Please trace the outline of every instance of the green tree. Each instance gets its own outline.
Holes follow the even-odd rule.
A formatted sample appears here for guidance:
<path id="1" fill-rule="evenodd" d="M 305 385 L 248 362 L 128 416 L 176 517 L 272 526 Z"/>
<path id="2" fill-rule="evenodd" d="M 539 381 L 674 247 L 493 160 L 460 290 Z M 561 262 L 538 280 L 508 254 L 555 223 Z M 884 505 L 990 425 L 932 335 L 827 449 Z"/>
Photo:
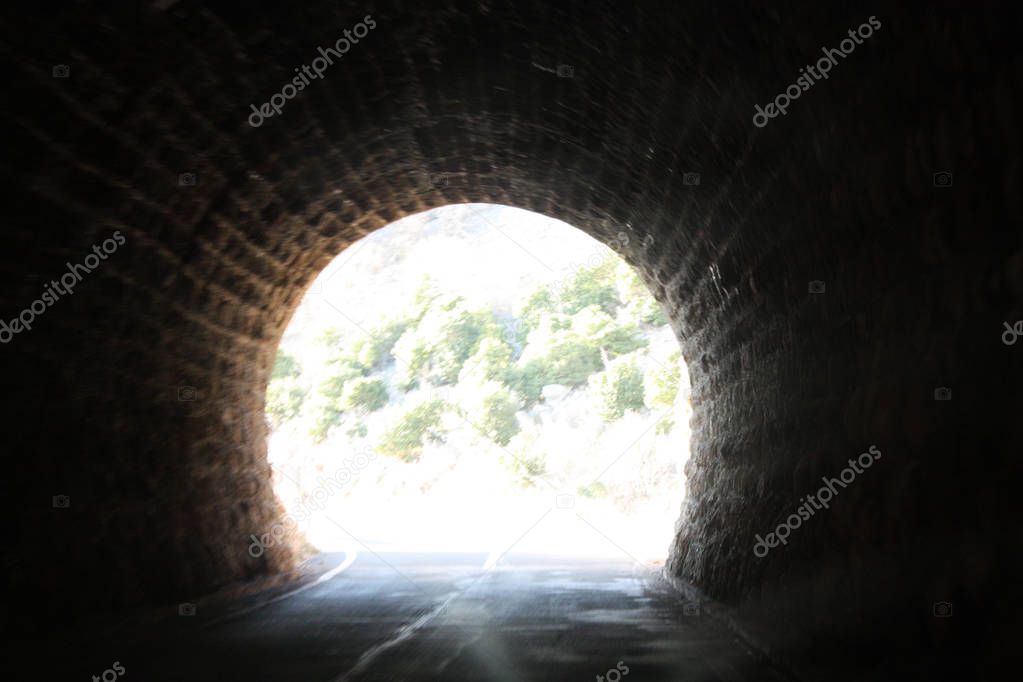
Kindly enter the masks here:
<path id="1" fill-rule="evenodd" d="M 339 399 L 347 382 L 364 376 L 364 368 L 346 356 L 327 361 L 329 375 L 320 385 L 320 393 L 331 398 Z"/>
<path id="2" fill-rule="evenodd" d="M 549 314 L 542 317 L 538 327 L 529 334 L 528 342 L 517 364 L 508 372 L 507 383 L 518 392 L 529 405 L 539 400 L 543 386 L 550 384 L 562 384 L 570 386 L 583 386 L 590 375 L 603 368 L 603 359 L 598 340 L 579 333 L 583 326 L 572 325 L 575 318 L 557 314 Z"/>
<path id="3" fill-rule="evenodd" d="M 502 339 L 491 337 L 486 337 L 481 340 L 477 349 L 466 361 L 459 375 L 458 384 L 474 383 L 481 385 L 489 381 L 505 381 L 512 365 L 512 348 Z"/>
<path id="4" fill-rule="evenodd" d="M 598 481 L 594 481 L 584 486 L 578 486 L 576 493 L 582 497 L 593 499 L 606 497 L 608 494 L 608 489 L 604 484 Z"/>
<path id="5" fill-rule="evenodd" d="M 368 428 L 365 423 L 360 421 L 353 425 L 346 433 L 351 438 L 365 438 L 368 434 Z"/>
<path id="6" fill-rule="evenodd" d="M 643 374 L 632 357 L 625 357 L 611 363 L 608 369 L 593 376 L 590 380 L 591 389 L 598 400 L 598 409 L 604 421 L 611 422 L 621 418 L 627 410 L 638 410 L 644 407 L 644 395 Z"/>
<path id="7" fill-rule="evenodd" d="M 331 373 L 319 386 L 318 391 L 320 397 L 319 406 L 316 412 L 314 423 L 310 431 L 310 435 L 314 443 L 321 443 L 329 436 L 330 430 L 341 422 L 345 411 L 348 407 L 345 400 L 345 388 L 348 383 L 363 378 L 364 368 L 347 355 L 340 355 L 333 358 L 328 361 Z"/>
<path id="8" fill-rule="evenodd" d="M 471 420 L 479 431 L 499 445 L 506 446 L 514 435 L 521 429 L 515 415 L 518 410 L 518 403 L 512 396 L 507 388 L 495 382 L 491 382 L 484 387 L 478 405 L 471 416 Z"/>
<path id="9" fill-rule="evenodd" d="M 407 330 L 399 339 L 394 348 L 395 356 L 400 359 L 399 371 L 397 377 L 397 384 L 400 389 L 407 392 L 419 387 L 419 376 L 430 363 L 433 350 L 429 339 L 420 334 L 417 326 Z"/>
<path id="10" fill-rule="evenodd" d="M 546 359 L 550 374 L 546 383 L 561 384 L 572 386 L 585 385 L 590 375 L 603 367 L 603 359 L 598 346 L 590 339 L 586 339 L 569 330 L 560 330 L 552 336 Z"/>
<path id="11" fill-rule="evenodd" d="M 682 373 L 684 365 L 680 351 L 676 351 L 670 355 L 664 367 L 651 368 L 644 377 L 645 396 L 646 404 L 652 409 L 663 410 L 673 408 L 677 401 L 682 378 Z M 675 423 L 675 416 L 673 412 L 661 418 L 656 427 L 656 433 L 661 434 L 671 433 Z"/>
<path id="12" fill-rule="evenodd" d="M 341 422 L 343 414 L 341 411 L 329 406 L 324 406 L 317 414 L 313 425 L 310 429 L 309 434 L 313 443 L 318 444 L 324 442 L 329 435 L 332 428 Z"/>
<path id="13" fill-rule="evenodd" d="M 540 377 L 544 384 L 553 384 L 580 385 L 585 384 L 588 376 L 603 367 L 603 361 L 598 344 L 592 339 L 579 334 L 578 329 L 572 327 L 570 318 L 557 315 L 544 317 L 539 328 L 530 334 L 529 341 L 518 363 L 523 367 L 529 366 L 531 360 L 537 359 L 542 361 L 541 365 L 533 364 L 534 369 L 543 368 L 544 375 Z"/>
<path id="14" fill-rule="evenodd" d="M 316 342 L 321 345 L 328 348 L 340 348 L 343 344 L 343 335 L 341 331 L 334 327 L 326 328 L 321 334 L 314 338 Z"/>
<path id="15" fill-rule="evenodd" d="M 447 408 L 446 402 L 438 399 L 432 399 L 415 406 L 399 418 L 383 435 L 377 447 L 378 452 L 385 455 L 399 458 L 405 461 L 413 461 L 419 458 L 426 441 L 440 441 L 444 437 L 441 427 L 442 417 Z"/>
<path id="16" fill-rule="evenodd" d="M 638 328 L 631 324 L 620 324 L 598 306 L 590 305 L 569 316 L 554 313 L 542 316 L 537 327 L 529 335 L 527 345 L 514 368 L 508 373 L 507 384 L 519 392 L 529 405 L 538 400 L 543 386 L 549 384 L 576 386 L 584 385 L 592 374 L 603 369 L 605 358 L 612 359 L 647 346 L 648 342 Z"/>
<path id="17" fill-rule="evenodd" d="M 401 320 L 391 320 L 376 328 L 370 333 L 359 339 L 353 346 L 351 356 L 354 361 L 366 371 L 381 369 L 392 359 L 392 353 L 395 345 L 398 340 L 411 324 L 410 320 L 405 319 Z"/>
<path id="18" fill-rule="evenodd" d="M 520 485 L 527 487 L 535 486 L 537 478 L 542 476 L 546 473 L 547 461 L 547 454 L 541 445 L 535 433 L 529 432 L 523 432 L 518 434 L 513 438 L 501 456 L 501 462 L 510 471 L 518 476 Z"/>
<path id="19" fill-rule="evenodd" d="M 304 403 L 308 391 L 300 386 L 294 378 L 272 380 L 267 388 L 266 405 L 266 411 L 272 424 L 276 428 L 284 423 L 292 420 L 298 416 Z"/>
<path id="20" fill-rule="evenodd" d="M 534 404 L 540 399 L 543 386 L 551 382 L 547 380 L 551 373 L 544 358 L 533 358 L 520 365 L 512 367 L 509 371 L 507 378 L 508 385 L 522 396 L 527 406 Z"/>
<path id="21" fill-rule="evenodd" d="M 278 349 L 271 375 L 271 380 L 276 379 L 281 379 L 289 377 L 298 377 L 300 374 L 300 367 L 297 361 L 293 356 L 282 349 Z"/>
<path id="22" fill-rule="evenodd" d="M 590 340 L 595 346 L 603 350 L 611 358 L 626 354 L 647 346 L 648 342 L 642 332 L 636 325 L 629 323 L 620 323 L 596 306 L 589 306 L 572 315 L 571 322 L 572 328 L 579 337 Z"/>
<path id="23" fill-rule="evenodd" d="M 591 305 L 596 305 L 610 315 L 614 314 L 616 309 L 621 303 L 615 281 L 615 268 L 618 258 L 613 255 L 609 255 L 594 266 L 580 268 L 568 280 L 559 297 L 562 309 L 566 313 L 571 315 Z"/>
<path id="24" fill-rule="evenodd" d="M 525 337 L 525 333 L 538 327 L 542 318 L 547 314 L 558 311 L 558 305 L 555 295 L 545 286 L 537 289 L 528 297 L 519 314 L 521 322 L 520 328 L 523 332 L 521 342 Z"/>
<path id="25" fill-rule="evenodd" d="M 385 382 L 378 378 L 358 377 L 345 384 L 342 400 L 345 410 L 363 409 L 368 412 L 372 412 L 381 408 L 388 403 L 388 395 Z"/>
<path id="26" fill-rule="evenodd" d="M 668 408 L 674 406 L 679 389 L 681 377 L 681 353 L 677 351 L 670 356 L 663 367 L 658 366 L 650 369 L 644 377 L 646 402 L 651 409 Z"/>
<path id="27" fill-rule="evenodd" d="M 400 338 L 395 346 L 395 354 L 405 362 L 400 382 L 403 387 L 412 387 L 422 378 L 437 386 L 455 383 L 462 367 L 468 358 L 476 349 L 481 339 L 487 336 L 499 338 L 503 336 L 502 328 L 489 311 L 473 311 L 468 309 L 463 299 L 459 297 L 428 309 L 417 325 L 407 330 Z"/>
<path id="28" fill-rule="evenodd" d="M 625 307 L 627 316 L 643 324 L 651 326 L 662 326 L 669 323 L 662 307 L 653 296 L 641 278 L 638 272 L 624 261 L 619 261 L 616 268 L 615 277 L 616 285 L 622 302 Z"/>
<path id="29" fill-rule="evenodd" d="M 412 322 L 417 325 L 429 310 L 433 308 L 441 295 L 432 277 L 425 275 L 416 290 L 412 304 Z"/>
<path id="30" fill-rule="evenodd" d="M 300 380 L 301 369 L 296 359 L 282 349 L 278 349 L 266 394 L 266 413 L 275 429 L 298 416 L 304 403 L 308 390 L 301 385 Z"/>

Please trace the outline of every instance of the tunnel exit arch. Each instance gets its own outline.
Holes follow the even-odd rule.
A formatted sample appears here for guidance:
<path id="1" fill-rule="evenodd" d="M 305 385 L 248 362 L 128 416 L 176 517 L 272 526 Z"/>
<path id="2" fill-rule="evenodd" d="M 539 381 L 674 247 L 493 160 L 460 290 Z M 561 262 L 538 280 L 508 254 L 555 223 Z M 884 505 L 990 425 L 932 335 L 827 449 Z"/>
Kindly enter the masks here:
<path id="1" fill-rule="evenodd" d="M 207 9 L 184 1 L 154 10 L 70 8 L 17 19 L 26 29 L 5 36 L 14 87 L 33 94 L 4 103 L 0 118 L 13 134 L 4 168 L 14 226 L 7 234 L 3 319 L 12 320 L 66 266 L 118 230 L 127 240 L 90 278 L 9 344 L 9 451 L 33 453 L 12 464 L 7 500 L 18 534 L 6 551 L 4 575 L 14 597 L 8 626 L 50 628 L 70 608 L 81 614 L 182 601 L 238 581 L 288 570 L 294 557 L 284 546 L 253 560 L 236 538 L 280 519 L 266 465 L 263 391 L 285 323 L 318 271 L 354 240 L 404 215 L 456 202 L 501 203 L 557 217 L 607 243 L 621 229 L 633 236 L 624 254 L 669 312 L 691 372 L 694 414 L 689 498 L 668 571 L 772 629 L 778 644 L 851 661 L 877 641 L 935 642 L 948 635 L 929 610 L 948 595 L 993 604 L 1004 568 L 1018 553 L 989 519 L 1005 519 L 1010 505 L 996 475 L 1012 473 L 1021 396 L 1004 392 L 1003 378 L 1020 374 L 1021 359 L 997 345 L 1004 319 L 1015 320 L 1021 291 L 1017 201 L 1007 188 L 1020 186 L 1013 41 L 995 8 L 968 13 L 936 6 L 888 8 L 882 30 L 833 77 L 763 130 L 752 125 L 753 106 L 793 80 L 810 52 L 863 21 L 856 8 L 748 8 L 741 13 L 717 4 L 571 2 L 451 2 L 437 8 L 384 1 L 373 12 L 377 27 L 329 72 L 257 129 L 246 122 L 250 104 L 264 101 L 355 18 L 335 3 Z M 785 551 L 754 557 L 755 535 L 785 516 L 813 483 L 874 442 L 892 456 L 888 475 L 866 479 L 824 521 L 805 527 Z M 42 63 L 40 43 L 75 57 L 69 80 Z M 1006 57 L 977 68 L 973 48 L 997 49 Z M 961 510 L 948 504 L 949 471 L 955 471 Z M 972 95 L 971 102 L 947 98 L 951 83 Z M 934 175 L 952 170 L 956 184 L 937 188 Z M 953 386 L 953 401 L 932 399 L 938 386 Z M 974 546 L 968 558 L 947 553 L 948 546 Z"/>
<path id="2" fill-rule="evenodd" d="M 509 517 L 529 517 L 531 508 L 569 504 L 587 517 L 581 521 L 571 512 L 556 515 L 526 537 L 518 537 L 531 523 L 508 526 L 520 552 L 524 544 L 555 554 L 607 552 L 634 560 L 663 560 L 684 493 L 682 470 L 689 453 L 688 372 L 666 318 L 632 268 L 618 257 L 631 238 L 620 229 L 607 249 L 575 227 L 540 214 L 493 204 L 454 204 L 406 217 L 367 236 L 340 253 L 318 276 L 286 329 L 267 396 L 267 416 L 274 428 L 268 447 L 276 491 L 287 509 L 286 519 L 322 550 L 351 545 L 352 537 L 382 537 L 427 551 L 453 546 L 492 549 Z M 458 376 L 407 377 L 413 341 L 431 343 L 432 335 L 421 330 L 444 319 L 445 302 L 458 304 L 470 334 L 481 335 L 458 361 Z M 440 399 L 445 406 L 438 418 L 444 445 L 424 444 L 430 465 L 414 464 L 384 445 L 383 437 L 420 402 Z M 621 366 L 634 369 L 643 376 L 640 401 L 617 414 L 597 419 L 593 403 L 601 399 L 589 384 L 601 371 Z M 543 335 L 527 342 L 523 305 L 540 290 L 552 297 L 548 314 L 572 323 L 577 331 L 558 334 L 565 352 L 550 356 Z M 472 372 L 477 342 L 510 355 L 485 382 Z M 386 398 L 360 408 L 344 404 L 340 385 L 384 391 Z M 512 424 L 501 411 L 481 413 L 484 392 L 515 406 Z M 522 372 L 532 352 L 533 375 L 552 385 L 550 396 Z M 409 487 L 441 488 L 446 492 L 412 500 Z M 599 533 L 568 531 L 568 521 L 599 525 Z M 477 421 L 490 418 L 505 438 L 484 434 Z M 670 402 L 657 387 L 671 376 L 677 383 Z M 598 329 L 604 338 L 598 351 L 582 327 Z M 564 309 L 585 295 L 596 310 Z M 427 284 L 438 304 L 416 303 Z M 526 472 L 508 462 L 520 455 L 533 463 Z M 586 277 L 587 288 L 573 288 L 580 274 Z M 564 353 L 576 359 L 569 365 L 560 362 Z M 351 455 L 367 460 L 352 467 Z M 267 537 L 265 545 L 283 540 Z"/>

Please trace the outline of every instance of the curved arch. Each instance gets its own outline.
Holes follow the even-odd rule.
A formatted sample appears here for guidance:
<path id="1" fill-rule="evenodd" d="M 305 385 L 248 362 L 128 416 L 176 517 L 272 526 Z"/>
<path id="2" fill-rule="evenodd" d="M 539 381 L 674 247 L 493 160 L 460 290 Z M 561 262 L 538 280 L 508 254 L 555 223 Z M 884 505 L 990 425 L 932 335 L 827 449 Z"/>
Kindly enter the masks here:
<path id="1" fill-rule="evenodd" d="M 1006 547 L 982 521 L 1008 503 L 979 466 L 959 480 L 975 506 L 964 521 L 951 512 L 938 492 L 964 461 L 956 437 L 983 424 L 992 463 L 1003 467 L 1018 426 L 1019 397 L 984 406 L 957 402 L 954 417 L 923 395 L 949 383 L 968 396 L 1000 394 L 1000 378 L 1020 369 L 1019 357 L 993 353 L 986 329 L 1019 308 L 1020 235 L 1006 227 L 986 227 L 983 249 L 963 223 L 1009 226 L 1018 215 L 1018 165 L 1011 58 L 977 68 L 973 53 L 1014 55 L 1013 40 L 996 9 L 888 8 L 881 32 L 764 129 L 752 124 L 753 107 L 793 80 L 806 59 L 866 19 L 854 8 L 733 9 L 716 3 L 480 2 L 382 2 L 371 9 L 377 28 L 258 129 L 246 122 L 250 104 L 262 104 L 360 17 L 335 3 L 210 9 L 185 1 L 147 10 L 74 8 L 5 19 L 4 51 L 15 57 L 10 87 L 30 95 L 5 101 L 0 118 L 13 134 L 3 167 L 15 220 L 4 238 L 3 320 L 12 320 L 47 284 L 117 229 L 127 243 L 11 341 L 12 449 L 36 454 L 17 465 L 13 495 L 25 557 L 11 561 L 8 579 L 42 621 L 71 602 L 103 608 L 175 600 L 290 565 L 287 551 L 268 552 L 256 562 L 235 539 L 280 513 L 267 485 L 261 399 L 277 342 L 306 285 L 347 243 L 399 217 L 446 203 L 475 201 L 513 205 L 558 217 L 605 241 L 621 230 L 635 236 L 625 254 L 668 308 L 692 373 L 695 415 L 690 500 L 670 570 L 748 614 L 812 631 L 836 604 L 857 605 L 838 630 L 861 634 L 879 612 L 894 631 L 929 632 L 919 613 L 937 593 L 991 594 Z M 783 517 L 811 484 L 874 441 L 905 455 L 850 496 L 865 503 L 842 507 L 787 549 L 757 561 L 749 548 L 765 521 Z M 71 78 L 58 77 L 35 56 L 42 42 L 68 46 Z M 945 560 L 941 550 L 953 539 L 972 538 L 982 547 L 977 565 Z M 932 177 L 955 167 L 972 178 L 939 196 Z M 37 502 L 69 493 L 75 514 L 60 516 Z M 894 507 L 910 498 L 910 511 L 881 520 L 868 509 Z M 238 479 L 260 480 L 252 498 L 230 492 Z M 35 590 L 40 574 L 65 590 Z M 947 97 L 953 86 L 972 93 L 972 101 Z M 823 296 L 806 288 L 820 279 L 828 286 Z"/>
<path id="2" fill-rule="evenodd" d="M 635 278 L 638 274 L 617 255 L 631 243 L 628 235 L 620 229 L 605 248 L 577 228 L 549 216 L 502 204 L 451 204 L 407 216 L 355 242 L 321 270 L 283 334 L 267 396 L 267 416 L 273 426 L 267 455 L 277 472 L 274 488 L 291 516 L 304 508 L 308 496 L 326 485 L 317 475 L 322 468 L 329 472 L 359 447 L 383 454 L 379 467 L 361 477 L 372 484 L 338 487 L 332 512 L 315 505 L 325 518 L 347 519 L 344 536 L 387 538 L 387 543 L 485 544 L 488 552 L 500 525 L 530 513 L 523 505 L 541 504 L 540 497 L 566 493 L 578 498 L 635 497 L 638 508 L 580 500 L 598 514 L 608 514 L 619 545 L 593 544 L 545 528 L 543 542 L 531 530 L 528 542 L 568 556 L 626 546 L 628 556 L 663 561 L 680 511 L 684 483 L 680 474 L 689 452 L 688 405 L 672 400 L 679 410 L 669 417 L 661 391 L 655 399 L 650 383 L 674 380 L 679 399 L 688 395 L 689 374 L 665 317 L 649 317 L 648 303 L 664 314 Z M 449 376 L 441 368 L 410 370 L 417 343 L 438 343 L 425 329 L 431 328 L 455 302 L 464 304 L 468 319 L 486 319 L 485 330 L 446 333 L 499 343 L 508 359 L 488 359 L 503 369 L 482 379 L 469 368 L 481 355 L 444 359 L 461 367 Z M 442 427 L 442 445 L 427 448 L 425 467 L 399 464 L 396 470 L 382 464 L 404 457 L 395 444 L 385 450 L 386 435 L 416 405 L 434 398 L 449 404 L 459 416 Z M 601 395 L 591 384 L 619 360 L 643 375 L 642 404 L 592 422 L 585 415 Z M 594 327 L 593 311 L 580 311 L 580 296 L 601 309 L 600 318 L 636 343 L 613 341 L 591 347 L 587 335 L 544 339 L 542 320 Z M 365 381 L 384 388 L 386 399 L 363 410 L 344 406 L 350 381 Z M 336 547 L 336 524 L 301 524 L 306 540 L 324 551 Z M 476 402 L 493 391 L 515 405 L 512 426 Z M 506 459 L 535 455 L 546 469 L 508 472 Z M 429 516 L 434 503 L 449 510 L 472 504 L 472 532 L 462 509 L 449 519 Z M 484 412 L 507 433 L 503 441 L 478 422 Z M 446 460 L 450 467 L 443 476 L 443 495 L 433 491 L 442 483 L 429 473 Z M 552 307 L 528 313 L 540 291 Z M 562 365 L 552 349 L 555 344 L 576 359 Z M 550 397 L 537 382 L 556 385 Z M 611 285 L 597 294 L 588 288 Z M 357 367 L 363 379 L 348 374 Z M 541 335 L 527 342 L 532 329 Z M 478 534 L 485 524 L 488 540 Z"/>

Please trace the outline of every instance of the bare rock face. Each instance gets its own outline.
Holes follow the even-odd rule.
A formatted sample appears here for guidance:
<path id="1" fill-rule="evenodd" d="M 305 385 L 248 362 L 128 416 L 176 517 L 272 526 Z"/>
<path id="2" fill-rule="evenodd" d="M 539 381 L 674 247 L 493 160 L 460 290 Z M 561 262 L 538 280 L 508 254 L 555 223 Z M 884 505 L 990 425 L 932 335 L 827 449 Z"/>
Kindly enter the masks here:
<path id="1" fill-rule="evenodd" d="M 506 203 L 556 216 L 621 249 L 669 312 L 692 375 L 693 450 L 686 503 L 669 570 L 773 632 L 778 650 L 837 661 L 870 658 L 872 641 L 900 641 L 906 650 L 966 636 L 987 647 L 999 618 L 934 620 L 933 603 L 1000 604 L 996 588 L 1020 553 L 1004 522 L 1010 511 L 1008 479 L 1019 471 L 1021 348 L 1001 344 L 1002 324 L 1021 317 L 1017 31 L 995 7 L 886 6 L 878 30 L 761 128 L 753 115 L 868 18 L 858 7 L 733 8 L 719 3 L 550 3 L 375 4 L 373 31 L 257 127 L 248 119 L 362 16 L 327 2 L 228 9 L 181 1 L 165 9 L 2 8 L 10 96 L 0 107 L 7 143 L 3 188 L 9 193 L 1 315 L 6 325 L 30 308 L 32 329 L 4 332 L 8 503 L 18 522 L 4 572 L 18 622 L 52 623 L 55 614 L 181 601 L 233 581 L 286 569 L 294 556 L 285 542 L 253 558 L 248 540 L 280 520 L 266 461 L 262 400 L 278 340 L 309 282 L 349 243 L 401 216 L 455 201 Z M 762 558 L 753 549 L 813 492 L 872 444 L 885 456 Z M 32 303 L 116 232 L 124 240 L 53 304 Z"/>

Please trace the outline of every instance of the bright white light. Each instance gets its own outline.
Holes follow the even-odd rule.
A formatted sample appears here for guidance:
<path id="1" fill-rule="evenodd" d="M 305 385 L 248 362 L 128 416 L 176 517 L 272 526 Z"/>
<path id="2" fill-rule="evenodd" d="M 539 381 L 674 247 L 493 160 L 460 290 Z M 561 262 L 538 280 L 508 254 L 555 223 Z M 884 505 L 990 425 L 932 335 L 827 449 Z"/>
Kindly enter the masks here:
<path id="1" fill-rule="evenodd" d="M 309 390 L 301 415 L 278 426 L 270 439 L 270 461 L 274 465 L 276 492 L 312 544 L 324 550 L 368 546 L 375 550 L 455 551 L 486 552 L 493 562 L 509 549 L 517 553 L 608 556 L 646 561 L 664 558 L 684 494 L 683 466 L 688 456 L 688 402 L 682 397 L 671 407 L 634 409 L 606 424 L 594 409 L 594 393 L 587 387 L 544 390 L 548 400 L 516 414 L 520 432 L 504 447 L 485 438 L 454 410 L 443 415 L 444 443 L 426 443 L 416 464 L 376 453 L 373 445 L 384 431 L 417 402 L 437 396 L 456 405 L 466 394 L 459 386 L 422 387 L 407 392 L 397 389 L 398 360 L 372 372 L 388 386 L 389 404 L 333 428 L 325 442 L 313 445 L 308 434 L 322 403 L 316 388 L 338 367 L 328 362 L 333 353 L 319 340 L 331 328 L 353 343 L 407 308 L 423 277 L 430 276 L 437 291 L 463 297 L 471 309 L 486 308 L 502 323 L 515 319 L 527 294 L 543 286 L 561 289 L 577 272 L 614 255 L 612 251 L 566 223 L 510 207 L 472 204 L 449 206 L 405 218 L 353 244 L 326 268 L 310 289 L 285 334 L 281 348 L 296 359 L 302 374 L 293 381 Z M 678 346 L 668 325 L 642 325 L 646 346 L 634 359 L 645 375 L 668 370 Z M 513 452 L 535 452 L 544 452 L 548 470 L 532 476 L 528 487 L 508 468 Z M 657 433 L 662 418 L 674 421 L 669 434 Z M 357 423 L 369 431 L 366 437 L 348 433 Z M 688 373 L 682 365 L 682 388 L 688 387 Z M 351 462 L 356 452 L 364 455 L 357 466 Z M 623 307 L 614 321 L 626 319 Z"/>

